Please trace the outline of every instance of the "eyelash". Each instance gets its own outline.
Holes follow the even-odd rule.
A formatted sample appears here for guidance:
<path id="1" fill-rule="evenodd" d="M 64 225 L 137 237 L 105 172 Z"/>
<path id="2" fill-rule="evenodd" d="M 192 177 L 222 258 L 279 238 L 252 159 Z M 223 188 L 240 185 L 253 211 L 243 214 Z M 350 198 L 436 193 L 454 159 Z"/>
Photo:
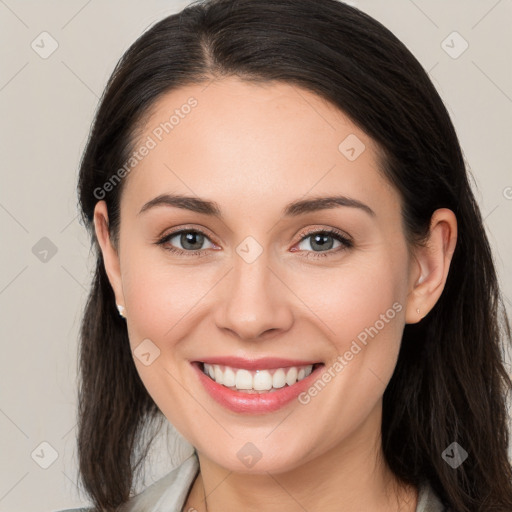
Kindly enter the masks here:
<path id="1" fill-rule="evenodd" d="M 327 235 L 332 237 L 339 241 L 342 245 L 340 248 L 320 252 L 306 251 L 309 255 L 301 257 L 316 259 L 318 258 L 329 257 L 342 251 L 353 247 L 353 242 L 338 231 L 333 229 L 329 229 L 325 230 L 321 230 L 302 232 L 300 235 L 301 237 L 298 243 L 300 243 L 305 239 L 315 235 Z M 209 239 L 209 237 L 203 231 L 195 229 L 184 229 L 172 232 L 166 235 L 157 241 L 155 245 L 162 245 L 163 249 L 180 256 L 196 256 L 201 257 L 209 255 L 206 250 L 186 251 L 170 246 L 164 245 L 172 238 L 183 233 L 194 233 L 203 235 Z M 297 252 L 302 252 L 302 250 L 297 250 Z"/>

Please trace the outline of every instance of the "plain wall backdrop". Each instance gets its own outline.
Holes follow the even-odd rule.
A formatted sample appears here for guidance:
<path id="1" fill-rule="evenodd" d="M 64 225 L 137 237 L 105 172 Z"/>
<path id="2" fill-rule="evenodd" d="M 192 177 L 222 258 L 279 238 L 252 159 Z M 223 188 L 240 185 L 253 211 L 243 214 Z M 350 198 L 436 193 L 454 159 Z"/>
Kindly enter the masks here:
<path id="1" fill-rule="evenodd" d="M 120 1 L 81 0 L 47 1 L 0 0 L 0 67 L 1 157 L 0 220 L 2 244 L 0 274 L 0 301 L 2 341 L 0 403 L 0 512 L 42 512 L 89 504 L 77 490 L 76 439 L 76 407 L 77 337 L 81 312 L 86 299 L 93 267 L 87 234 L 78 219 L 76 188 L 78 167 L 99 98 L 114 66 L 127 48 L 148 26 L 186 6 L 190 2 L 178 0 Z M 362 0 L 349 2 L 379 20 L 400 38 L 427 70 L 450 113 L 475 183 L 475 189 L 493 250 L 509 314 L 512 309 L 512 240 L 509 233 L 512 215 L 512 175 L 510 161 L 512 126 L 512 75 L 509 62 L 512 51 L 512 2 L 508 0 Z M 178 436 L 178 454 L 171 460 L 175 444 L 162 435 L 153 451 L 156 457 L 147 473 L 146 486 L 169 471 L 180 459 L 190 453 L 191 447 Z"/>

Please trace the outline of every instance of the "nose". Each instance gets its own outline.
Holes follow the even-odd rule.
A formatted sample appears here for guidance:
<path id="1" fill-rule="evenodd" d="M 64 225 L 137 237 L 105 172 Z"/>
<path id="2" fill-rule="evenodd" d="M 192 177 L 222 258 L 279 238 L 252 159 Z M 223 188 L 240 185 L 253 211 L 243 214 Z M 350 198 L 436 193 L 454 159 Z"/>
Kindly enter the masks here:
<path id="1" fill-rule="evenodd" d="M 290 329 L 293 323 L 292 305 L 290 301 L 293 294 L 280 277 L 269 265 L 263 253 L 255 262 L 248 263 L 241 258 L 236 257 L 234 265 L 219 288 L 219 295 L 218 306 L 215 313 L 215 323 L 218 328 L 231 333 L 241 339 L 247 341 L 253 341 L 282 333 Z"/>

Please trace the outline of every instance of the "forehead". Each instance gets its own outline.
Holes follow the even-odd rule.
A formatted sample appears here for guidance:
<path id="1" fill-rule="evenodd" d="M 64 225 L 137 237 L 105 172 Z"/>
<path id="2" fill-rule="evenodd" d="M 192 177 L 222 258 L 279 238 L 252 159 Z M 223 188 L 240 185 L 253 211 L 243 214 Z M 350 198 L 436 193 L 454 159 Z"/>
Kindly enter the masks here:
<path id="1" fill-rule="evenodd" d="M 214 198 L 217 203 L 229 205 L 236 198 L 239 215 L 246 205 L 245 214 L 264 207 L 268 209 L 274 200 L 280 204 L 303 196 L 342 193 L 374 204 L 376 209 L 397 205 L 397 195 L 378 169 L 378 151 L 374 142 L 335 106 L 311 92 L 293 85 L 277 82 L 254 84 L 233 77 L 208 83 L 191 85 L 166 93 L 151 108 L 134 148 L 148 147 L 129 176 L 125 194 L 128 202 L 138 206 L 161 193 L 176 192 Z"/>

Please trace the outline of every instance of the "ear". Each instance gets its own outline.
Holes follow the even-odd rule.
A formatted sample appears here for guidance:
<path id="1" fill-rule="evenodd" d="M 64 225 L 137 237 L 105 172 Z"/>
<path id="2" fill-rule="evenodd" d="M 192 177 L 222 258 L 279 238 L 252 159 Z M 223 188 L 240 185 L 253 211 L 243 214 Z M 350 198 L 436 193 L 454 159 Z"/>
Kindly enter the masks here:
<path id="1" fill-rule="evenodd" d="M 457 241 L 457 222 L 455 214 L 449 209 L 443 208 L 435 211 L 432 216 L 430 226 L 428 240 L 425 247 L 414 248 L 414 262 L 411 269 L 410 276 L 409 291 L 406 310 L 405 320 L 407 324 L 417 323 L 430 312 L 442 294 L 447 278 L 450 265 Z"/>
<path id="2" fill-rule="evenodd" d="M 94 211 L 94 223 L 96 235 L 102 254 L 106 273 L 115 295 L 117 305 L 125 306 L 121 277 L 119 256 L 117 250 L 112 243 L 109 232 L 109 223 L 107 206 L 105 201 L 99 201 L 96 205 Z"/>

